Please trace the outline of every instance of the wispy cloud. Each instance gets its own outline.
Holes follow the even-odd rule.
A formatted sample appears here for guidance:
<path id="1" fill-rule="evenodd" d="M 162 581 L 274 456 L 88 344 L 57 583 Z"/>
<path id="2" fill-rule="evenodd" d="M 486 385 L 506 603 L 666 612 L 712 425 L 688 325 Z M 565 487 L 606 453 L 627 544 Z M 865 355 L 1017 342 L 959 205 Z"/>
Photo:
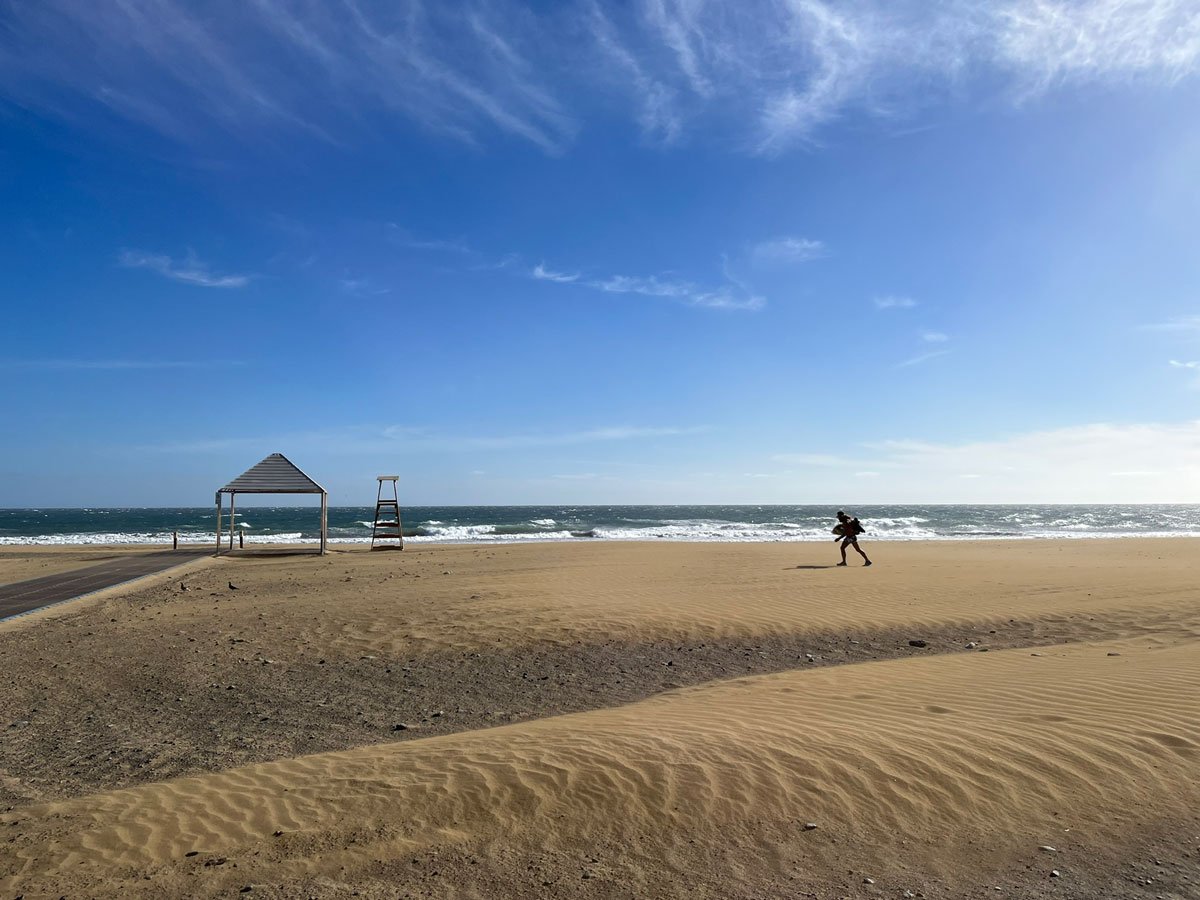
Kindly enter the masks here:
<path id="1" fill-rule="evenodd" d="M 467 11 L 421 0 L 399 4 L 359 0 L 334 5 L 283 0 L 251 0 L 225 8 L 221 15 L 204 15 L 186 0 L 116 3 L 80 3 L 73 0 L 46 0 L 35 7 L 13 7 L 6 22 L 6 64 L 21 77 L 5 78 L 3 91 L 20 102 L 37 103 L 72 116 L 92 105 L 176 139 L 197 140 L 213 129 L 238 139 L 272 127 L 299 130 L 336 144 L 348 133 L 402 116 L 428 130 L 472 143 L 490 131 L 527 141 L 553 154 L 561 151 L 576 130 L 574 119 L 547 87 L 549 72 L 535 65 L 528 51 L 546 46 L 540 21 L 515 3 L 482 1 Z"/>
<path id="2" fill-rule="evenodd" d="M 730 284 L 712 288 L 703 287 L 689 281 L 653 276 L 636 276 L 616 275 L 588 278 L 576 273 L 563 273 L 550 270 L 542 263 L 528 273 L 533 279 L 580 286 L 602 292 L 616 294 L 630 294 L 675 300 L 688 305 L 707 308 L 735 310 L 759 310 L 765 305 L 765 298 L 748 292 L 744 282 L 731 280 Z"/>
<path id="3" fill-rule="evenodd" d="M 899 3 L 876 0 L 850 4 L 819 0 L 747 0 L 736 7 L 699 0 L 643 0 L 639 15 L 629 15 L 619 36 L 606 35 L 606 42 L 619 41 L 663 85 L 674 90 L 676 107 L 691 112 L 705 108 L 757 110 L 747 145 L 761 153 L 774 154 L 811 139 L 820 126 L 851 110 L 892 114 L 934 94 L 960 90 L 967 74 L 987 72 L 1015 102 L 1068 83 L 1138 80 L 1168 85 L 1196 72 L 1200 58 L 1200 21 L 1190 0 L 1006 0 L 996 3 Z"/>
<path id="4" fill-rule="evenodd" d="M 473 254 L 479 261 L 469 267 L 474 271 L 506 270 L 543 282 L 581 287 L 608 294 L 629 294 L 674 300 L 686 305 L 706 308 L 736 310 L 757 310 L 765 306 L 766 300 L 756 293 L 747 281 L 735 274 L 727 258 L 723 256 L 721 270 L 726 282 L 713 288 L 673 276 L 658 275 L 636 276 L 619 274 L 609 275 L 588 275 L 580 271 L 566 271 L 553 268 L 543 260 L 530 267 L 520 254 L 509 253 L 497 261 L 488 261 L 480 254 Z M 366 292 L 370 284 L 365 280 L 343 282 L 344 289 L 354 287 L 357 292 Z"/>
<path id="5" fill-rule="evenodd" d="M 949 354 L 950 350 L 939 350 L 918 355 L 903 361 L 897 364 L 895 368 L 904 368 L 919 365 L 933 359 Z"/>
<path id="6" fill-rule="evenodd" d="M 917 302 L 911 298 L 904 296 L 885 295 L 873 298 L 873 303 L 877 309 L 912 308 L 917 306 Z"/>
<path id="7" fill-rule="evenodd" d="M 706 123 L 723 143 L 770 155 L 812 141 L 824 125 L 854 112 L 895 117 L 934 98 L 985 90 L 1018 103 L 1073 84 L 1127 82 L 1169 87 L 1200 69 L 1200 20 L 1193 0 L 999 0 L 995 3 L 876 0 L 746 0 L 734 5 L 706 0 L 633 0 L 625 5 L 578 0 L 532 7 L 517 0 L 480 0 L 467 6 L 420 1 L 348 0 L 338 5 L 289 0 L 247 0 L 207 16 L 185 0 L 132 0 L 120 3 L 45 0 L 8 5 L 0 46 L 6 77 L 0 80 L 0 95 L 22 106 L 74 119 L 96 109 L 180 141 L 200 141 L 215 133 L 243 141 L 270 130 L 298 133 L 339 145 L 356 133 L 385 131 L 397 118 L 471 145 L 508 137 L 555 154 L 570 146 L 587 115 L 611 109 L 613 95 L 623 97 L 646 138 L 655 143 L 681 142 Z"/>
<path id="8" fill-rule="evenodd" d="M 765 306 L 765 299 L 756 295 L 746 295 L 739 290 L 724 286 L 711 289 L 702 288 L 691 282 L 661 279 L 656 276 L 647 277 L 615 275 L 602 280 L 587 282 L 588 286 L 607 292 L 622 294 L 631 293 L 646 296 L 676 299 L 689 305 L 711 308 L 737 310 L 757 310 Z"/>
<path id="9" fill-rule="evenodd" d="M 1188 372 L 1193 373 L 1193 377 L 1189 385 L 1194 389 L 1200 390 L 1200 361 L 1180 361 L 1172 359 L 1169 362 L 1170 367 Z"/>
<path id="10" fill-rule="evenodd" d="M 458 254 L 471 254 L 472 250 L 463 238 L 447 239 L 440 239 L 420 238 L 393 222 L 389 222 L 387 226 L 388 238 L 391 243 L 397 246 L 412 250 Z"/>
<path id="11" fill-rule="evenodd" d="M 539 263 L 531 272 L 531 276 L 536 280 L 544 280 L 559 283 L 572 283 L 578 281 L 579 277 L 579 273 L 567 273 L 557 272 L 547 269 L 544 264 Z"/>
<path id="12" fill-rule="evenodd" d="M 921 340 L 928 343 L 943 343 L 949 341 L 950 337 L 945 333 L 937 331 L 925 330 L 920 333 Z"/>
<path id="13" fill-rule="evenodd" d="M 130 359 L 34 359 L 30 360 L 8 359 L 0 361 L 0 368 L 55 371 L 107 371 L 173 369 L 209 369 L 244 366 L 245 362 L 229 360 L 152 360 Z"/>
<path id="14" fill-rule="evenodd" d="M 650 141 L 665 145 L 673 143 L 680 137 L 684 124 L 678 103 L 678 91 L 648 72 L 622 40 L 615 25 L 601 9 L 596 0 L 588 0 L 584 19 L 590 38 L 598 52 L 601 64 L 595 68 L 604 83 L 627 92 L 638 104 L 637 119 L 643 133 Z"/>
<path id="15" fill-rule="evenodd" d="M 390 288 L 379 285 L 369 278 L 363 277 L 346 277 L 339 280 L 338 284 L 343 292 L 363 297 L 380 296 L 390 293 Z"/>
<path id="16" fill-rule="evenodd" d="M 780 237 L 770 240 L 764 241 L 754 246 L 751 251 L 751 256 L 758 261 L 789 263 L 795 263 L 809 261 L 826 255 L 827 249 L 823 241 L 801 237 Z"/>
<path id="17" fill-rule="evenodd" d="M 190 252 L 184 260 L 176 262 L 170 256 L 153 254 L 135 250 L 123 250 L 119 257 L 120 265 L 131 268 L 146 268 L 170 279 L 197 286 L 217 288 L 241 288 L 249 283 L 250 277 L 246 275 L 219 275 L 211 272 L 207 265 L 201 262 Z"/>
<path id="18" fill-rule="evenodd" d="M 1031 90 L 1043 90 L 1057 83 L 1118 78 L 1149 78 L 1170 83 L 1195 71 L 1200 53 L 1200 18 L 1194 4 L 1185 0 L 1098 0 L 1072 3 L 1055 0 L 1017 0 L 996 9 L 997 38 L 995 50 L 998 63 L 1015 71 Z"/>

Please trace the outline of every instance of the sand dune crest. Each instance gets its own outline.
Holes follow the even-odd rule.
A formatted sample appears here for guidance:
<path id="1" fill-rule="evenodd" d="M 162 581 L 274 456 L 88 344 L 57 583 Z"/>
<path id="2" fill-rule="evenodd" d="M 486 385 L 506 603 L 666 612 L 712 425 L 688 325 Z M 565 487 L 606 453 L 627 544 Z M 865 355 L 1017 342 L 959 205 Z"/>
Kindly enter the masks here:
<path id="1" fill-rule="evenodd" d="M 835 864 L 873 872 L 919 865 L 929 877 L 950 880 L 1004 865 L 1050 842 L 1065 853 L 1078 842 L 1103 843 L 1148 816 L 1189 819 L 1200 800 L 1194 757 L 1200 741 L 1200 651 L 1193 644 L 1154 650 L 1130 642 L 1050 648 L 1038 659 L 1021 650 L 902 661 L 758 677 L 684 690 L 632 705 L 482 731 L 284 761 L 24 809 L 0 817 L 15 841 L 0 848 L 3 887 L 100 882 L 137 890 L 137 872 L 152 872 L 156 882 L 217 890 L 244 879 L 281 883 L 311 877 L 359 877 L 406 854 L 458 848 L 494 865 L 497 855 L 575 854 L 599 847 L 630 847 L 614 871 L 633 879 L 640 853 L 659 860 L 656 871 L 687 879 L 701 845 L 730 847 L 731 864 L 766 866 L 773 880 Z M 239 870 L 214 865 L 194 875 L 190 851 L 237 860 Z"/>

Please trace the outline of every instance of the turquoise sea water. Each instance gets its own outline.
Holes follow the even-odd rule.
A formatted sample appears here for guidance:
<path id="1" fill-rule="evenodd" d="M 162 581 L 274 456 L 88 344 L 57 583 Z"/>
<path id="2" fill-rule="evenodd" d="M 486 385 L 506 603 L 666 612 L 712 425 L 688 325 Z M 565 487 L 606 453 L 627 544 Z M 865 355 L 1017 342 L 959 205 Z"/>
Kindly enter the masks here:
<path id="1" fill-rule="evenodd" d="M 806 541 L 830 540 L 836 508 L 821 506 L 734 505 L 730 506 L 540 506 L 412 507 L 402 510 L 406 537 L 412 542 L 509 542 L 535 540 L 578 540 Z M 1200 534 L 1200 505 L 1137 506 L 1123 505 L 1021 506 L 886 505 L 851 508 L 867 527 L 867 540 L 950 540 L 1040 538 L 1081 538 Z M 0 509 L 0 545 L 39 544 L 152 544 L 168 542 L 176 529 L 182 542 L 214 541 L 215 515 L 213 508 Z M 319 513 L 315 507 L 239 507 L 237 522 L 251 543 L 284 543 L 316 539 Z M 373 507 L 338 507 L 328 510 L 331 542 L 354 543 L 369 541 Z"/>

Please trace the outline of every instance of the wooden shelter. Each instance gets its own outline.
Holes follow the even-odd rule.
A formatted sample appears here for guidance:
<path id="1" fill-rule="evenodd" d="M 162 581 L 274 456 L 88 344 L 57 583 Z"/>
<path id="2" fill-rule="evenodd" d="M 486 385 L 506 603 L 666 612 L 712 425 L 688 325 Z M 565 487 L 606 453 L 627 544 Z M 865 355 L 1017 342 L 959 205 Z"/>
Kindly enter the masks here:
<path id="1" fill-rule="evenodd" d="M 320 554 L 326 554 L 328 526 L 327 522 L 328 498 L 327 491 L 280 453 L 273 453 L 216 492 L 217 523 L 216 528 L 216 556 L 221 554 L 222 533 L 223 495 L 229 495 L 230 522 L 229 549 L 233 549 L 236 494 L 321 494 L 320 521 Z"/>

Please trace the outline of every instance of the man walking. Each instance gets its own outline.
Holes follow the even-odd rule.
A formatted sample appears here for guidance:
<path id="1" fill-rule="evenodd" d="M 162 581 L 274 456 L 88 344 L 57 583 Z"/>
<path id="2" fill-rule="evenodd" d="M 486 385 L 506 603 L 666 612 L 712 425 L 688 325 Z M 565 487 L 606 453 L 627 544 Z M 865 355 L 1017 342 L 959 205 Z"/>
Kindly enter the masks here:
<path id="1" fill-rule="evenodd" d="M 839 523 L 833 530 L 834 534 L 839 536 L 834 540 L 840 540 L 841 561 L 837 566 L 847 566 L 846 551 L 848 546 L 852 546 L 855 551 L 864 559 L 864 566 L 872 565 L 871 561 L 859 546 L 857 536 L 865 531 L 857 517 L 851 517 L 839 509 L 837 516 Z"/>

